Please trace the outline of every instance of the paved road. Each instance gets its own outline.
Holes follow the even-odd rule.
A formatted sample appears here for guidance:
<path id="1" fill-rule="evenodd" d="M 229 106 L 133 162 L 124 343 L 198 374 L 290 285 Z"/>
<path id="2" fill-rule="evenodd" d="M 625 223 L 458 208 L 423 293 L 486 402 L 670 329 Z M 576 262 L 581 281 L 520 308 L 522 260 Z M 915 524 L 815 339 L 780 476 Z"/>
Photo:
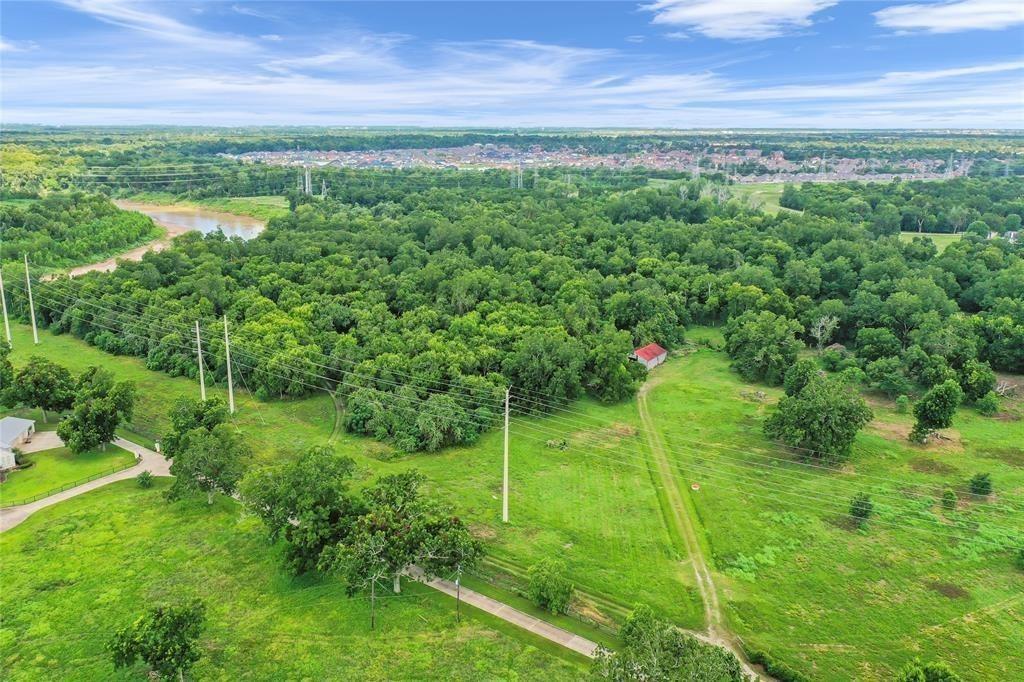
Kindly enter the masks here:
<path id="1" fill-rule="evenodd" d="M 154 451 L 121 438 L 116 438 L 114 444 L 140 456 L 140 462 L 132 467 L 86 483 L 28 504 L 0 509 L 0 533 L 18 525 L 35 512 L 63 501 L 117 481 L 134 477 L 144 470 L 148 470 L 155 476 L 170 476 L 169 470 L 170 462 Z"/>
<path id="2" fill-rule="evenodd" d="M 463 587 L 460 591 L 462 601 L 526 630 L 593 659 L 598 648 L 598 644 L 564 629 L 553 625 L 473 590 Z M 456 586 L 453 582 L 437 578 L 425 581 L 421 570 L 414 567 L 408 571 L 409 575 L 425 584 L 454 598 L 456 594 Z"/>

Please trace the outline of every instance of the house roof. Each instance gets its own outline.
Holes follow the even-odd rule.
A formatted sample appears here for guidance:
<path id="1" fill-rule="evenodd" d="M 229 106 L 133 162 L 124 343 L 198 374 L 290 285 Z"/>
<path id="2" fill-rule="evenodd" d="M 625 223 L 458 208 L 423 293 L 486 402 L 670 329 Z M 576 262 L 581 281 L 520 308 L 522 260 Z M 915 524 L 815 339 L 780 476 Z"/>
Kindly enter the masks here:
<path id="1" fill-rule="evenodd" d="M 0 420 L 0 446 L 9 449 L 20 436 L 34 426 L 35 422 L 32 420 L 8 416 Z"/>
<path id="2" fill-rule="evenodd" d="M 642 360 L 647 361 L 653 360 L 663 354 L 667 353 L 666 349 L 655 343 L 651 343 L 643 347 L 635 349 L 634 353 L 636 357 Z"/>

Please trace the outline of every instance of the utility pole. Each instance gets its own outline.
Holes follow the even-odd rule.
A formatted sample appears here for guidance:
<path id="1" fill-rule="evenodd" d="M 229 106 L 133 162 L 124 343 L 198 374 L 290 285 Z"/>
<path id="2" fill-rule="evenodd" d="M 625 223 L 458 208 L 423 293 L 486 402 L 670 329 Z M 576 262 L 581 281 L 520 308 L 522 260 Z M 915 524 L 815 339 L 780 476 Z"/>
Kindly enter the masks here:
<path id="1" fill-rule="evenodd" d="M 34 310 L 34 305 L 31 287 L 31 282 L 28 265 L 27 254 L 25 254 L 24 257 L 25 271 L 27 291 L 33 335 L 34 344 L 39 344 L 39 340 L 38 335 L 35 315 Z"/>
<path id="2" fill-rule="evenodd" d="M 312 195 L 311 172 L 310 168 L 307 165 L 304 169 L 305 173 L 304 178 L 305 182 L 304 186 L 306 195 Z"/>
<path id="3" fill-rule="evenodd" d="M 509 522 L 508 500 L 509 494 L 509 408 L 510 387 L 505 390 L 504 415 L 504 449 L 503 472 L 503 490 L 502 513 L 502 519 L 505 524 Z"/>
<path id="4" fill-rule="evenodd" d="M 225 313 L 223 320 L 224 324 L 225 352 L 227 371 L 228 394 L 229 402 L 229 413 L 233 414 L 235 411 L 235 404 L 234 400 L 231 361 L 230 354 L 230 347 L 228 331 L 228 321 Z"/>
<path id="5" fill-rule="evenodd" d="M 197 320 L 195 324 L 197 347 L 197 355 L 199 371 L 199 375 L 201 388 L 201 400 L 205 402 L 206 400 L 206 395 L 204 371 L 204 364 L 202 355 L 200 331 L 199 321 Z"/>
<path id="6" fill-rule="evenodd" d="M 6 339 L 8 344 L 11 344 L 12 339 L 11 334 L 6 303 L 6 298 L 4 290 L 2 274 L 2 269 L 0 269 L 0 300 L 2 300 L 2 309 L 5 331 Z"/>
<path id="7" fill-rule="evenodd" d="M 321 193 L 321 198 L 325 198 L 327 194 L 327 189 L 326 180 L 324 179 L 322 180 Z"/>

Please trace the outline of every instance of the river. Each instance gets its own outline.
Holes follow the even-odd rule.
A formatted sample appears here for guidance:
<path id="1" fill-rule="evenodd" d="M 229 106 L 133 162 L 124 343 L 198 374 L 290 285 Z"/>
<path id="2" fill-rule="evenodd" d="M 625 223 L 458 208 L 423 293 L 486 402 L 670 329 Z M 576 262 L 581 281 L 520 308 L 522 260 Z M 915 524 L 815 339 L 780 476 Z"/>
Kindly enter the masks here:
<path id="1" fill-rule="evenodd" d="M 122 200 L 113 202 L 123 210 L 136 211 L 149 216 L 166 231 L 166 236 L 102 261 L 76 267 L 67 272 L 69 276 L 74 277 L 93 271 L 109 272 L 116 268 L 118 260 L 139 261 L 148 251 L 160 251 L 168 247 L 172 238 L 190 231 L 198 231 L 206 235 L 220 228 L 227 237 L 240 237 L 245 240 L 251 239 L 258 235 L 265 227 L 264 222 L 252 217 L 222 212 L 200 207 L 189 206 L 149 204 Z"/>

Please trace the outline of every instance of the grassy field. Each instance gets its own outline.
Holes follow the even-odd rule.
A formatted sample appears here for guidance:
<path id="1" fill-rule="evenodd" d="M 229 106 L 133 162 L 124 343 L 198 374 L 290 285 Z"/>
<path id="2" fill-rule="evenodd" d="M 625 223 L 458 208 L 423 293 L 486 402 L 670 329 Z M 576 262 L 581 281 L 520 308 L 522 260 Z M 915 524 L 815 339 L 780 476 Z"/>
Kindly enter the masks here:
<path id="1" fill-rule="evenodd" d="M 194 679 L 508 680 L 513 679 L 575 680 L 584 675 L 583 658 L 466 606 L 462 623 L 456 624 L 454 601 L 429 588 L 407 583 L 401 596 L 378 599 L 378 630 L 369 629 L 369 601 L 362 595 L 349 599 L 338 580 L 294 579 L 280 570 L 279 548 L 269 545 L 260 522 L 244 514 L 237 503 L 221 496 L 210 508 L 200 498 L 169 504 L 160 493 L 169 483 L 164 479 L 146 491 L 132 481 L 120 482 L 44 510 L 0 537 L 0 553 L 4 558 L 4 585 L 0 619 L 0 655 L 6 680 L 126 680 L 143 678 L 143 668 L 115 671 L 103 646 L 115 628 L 129 623 L 150 604 L 200 597 L 208 604 L 208 623 L 202 639 L 203 657 L 195 669 Z"/>
<path id="2" fill-rule="evenodd" d="M 598 622 L 622 616 L 637 601 L 647 601 L 686 626 L 701 626 L 702 616 L 690 573 L 681 568 L 682 555 L 662 525 L 658 496 L 644 463 L 621 466 L 600 451 L 621 442 L 642 443 L 636 434 L 636 406 L 631 402 L 611 407 L 586 402 L 575 408 L 585 410 L 599 427 L 566 432 L 562 423 L 553 419 L 515 420 L 511 442 L 511 522 L 508 527 L 500 522 L 501 432 L 492 430 L 471 448 L 457 448 L 434 454 L 396 455 L 389 446 L 341 432 L 334 434 L 334 447 L 362 464 L 363 478 L 413 467 L 422 471 L 472 522 L 477 532 L 491 541 L 492 564 L 487 569 L 520 579 L 531 565 L 545 556 L 557 556 L 569 563 L 580 590 L 594 594 L 584 598 L 584 610 Z M 180 396 L 198 396 L 198 382 L 147 370 L 139 358 L 111 356 L 68 335 L 56 336 L 41 330 L 41 346 L 32 346 L 29 328 L 14 324 L 14 364 L 21 364 L 33 353 L 41 353 L 76 372 L 98 364 L 137 384 L 138 393 L 134 419 L 121 430 L 124 436 L 148 446 L 166 430 L 169 406 Z M 258 402 L 242 390 L 235 390 L 238 411 L 233 420 L 254 447 L 259 461 L 269 463 L 332 439 L 336 415 L 333 399 L 323 392 L 302 400 Z M 544 446 L 557 433 L 569 440 L 573 450 L 564 452 Z M 208 386 L 208 394 L 226 398 L 226 388 Z M 587 450 L 596 438 L 605 444 L 591 453 Z"/>
<path id="3" fill-rule="evenodd" d="M 857 439 L 852 459 L 839 471 L 802 465 L 762 436 L 761 421 L 780 391 L 741 383 L 721 353 L 700 351 L 658 368 L 650 398 L 652 413 L 678 466 L 679 481 L 695 504 L 713 556 L 717 581 L 727 597 L 730 624 L 750 645 L 762 649 L 817 680 L 884 679 L 914 655 L 947 660 L 968 680 L 1011 679 L 1022 661 L 1006 653 L 1024 651 L 1024 575 L 1013 568 L 1009 546 L 1024 541 L 1024 425 L 1020 404 L 1012 405 L 1001 419 L 985 418 L 961 408 L 945 443 L 924 448 L 906 442 L 911 418 L 894 413 L 889 404 L 873 401 L 876 419 Z M 872 495 L 878 514 L 863 531 L 852 527 L 847 516 L 851 496 L 860 490 Z M 997 492 L 990 500 L 972 500 L 966 490 L 967 478 L 979 471 L 991 472 Z M 942 511 L 937 498 L 944 486 L 955 489 L 962 500 L 955 511 Z"/>
<path id="4" fill-rule="evenodd" d="M 748 203 L 751 207 L 759 208 L 765 212 L 776 213 L 780 211 L 791 211 L 780 206 L 779 202 L 785 183 L 755 183 L 730 185 L 729 190 L 733 196 Z"/>
<path id="5" fill-rule="evenodd" d="M 935 243 L 939 253 L 941 253 L 951 244 L 962 239 L 962 234 L 939 233 L 900 232 L 900 240 L 906 242 L 910 242 L 917 237 L 926 237 Z"/>
<path id="6" fill-rule="evenodd" d="M 14 471 L 9 474 L 7 480 L 0 485 L 0 505 L 10 505 L 101 473 L 123 468 L 135 462 L 134 456 L 130 452 L 109 444 L 105 450 L 97 449 L 75 455 L 69 449 L 64 447 L 29 454 L 25 456 L 33 464 L 30 468 Z"/>
<path id="7" fill-rule="evenodd" d="M 817 679 L 882 679 L 915 655 L 948 660 L 969 680 L 1008 678 L 1011 662 L 1004 652 L 1024 649 L 1024 574 L 1012 570 L 1008 543 L 1020 542 L 1024 519 L 1024 406 L 1007 404 L 998 419 L 961 408 L 946 441 L 924 448 L 906 442 L 911 418 L 894 412 L 892 404 L 871 396 L 877 419 L 859 436 L 852 461 L 839 472 L 802 465 L 761 435 L 761 422 L 780 391 L 741 382 L 722 353 L 704 349 L 673 360 L 654 371 L 648 405 L 679 472 L 678 484 L 692 498 L 731 626 L 749 643 Z M 684 626 L 700 626 L 702 611 L 680 543 L 666 531 L 663 491 L 653 474 L 634 401 L 610 407 L 584 401 L 544 419 L 514 418 L 511 433 L 511 523 L 500 522 L 501 433 L 489 432 L 474 446 L 430 454 L 399 455 L 383 444 L 335 432 L 332 443 L 360 464 L 362 480 L 412 466 L 419 468 L 488 542 L 487 574 L 518 579 L 541 556 L 565 559 L 582 594 L 581 611 L 599 622 L 616 620 L 636 602 L 646 602 Z M 304 400 L 258 403 L 240 394 L 237 423 L 265 462 L 332 439 L 336 413 L 330 397 L 323 393 Z M 42 334 L 42 346 L 50 357 L 77 370 L 98 362 L 140 385 L 138 416 L 129 428 L 158 435 L 173 396 L 198 393 L 196 382 L 150 372 L 135 358 L 113 358 L 71 337 Z M 863 531 L 846 522 L 850 496 L 862 490 L 872 494 L 878 514 Z M 973 500 L 966 492 L 966 480 L 977 471 L 991 472 L 997 492 L 990 500 Z M 948 485 L 962 498 L 956 511 L 942 511 L 935 498 Z M 16 327 L 15 365 L 32 351 L 25 326 Z M 691 341 L 720 342 L 718 329 L 688 331 Z M 545 440 L 566 438 L 567 449 L 546 446 Z"/>
<path id="8" fill-rule="evenodd" d="M 143 203 L 188 206 L 197 206 L 230 213 L 249 216 L 266 221 L 273 217 L 289 213 L 288 200 L 282 196 L 271 195 L 240 197 L 230 197 L 199 199 L 179 199 L 173 194 L 157 192 L 147 192 L 133 195 L 125 198 Z"/>

